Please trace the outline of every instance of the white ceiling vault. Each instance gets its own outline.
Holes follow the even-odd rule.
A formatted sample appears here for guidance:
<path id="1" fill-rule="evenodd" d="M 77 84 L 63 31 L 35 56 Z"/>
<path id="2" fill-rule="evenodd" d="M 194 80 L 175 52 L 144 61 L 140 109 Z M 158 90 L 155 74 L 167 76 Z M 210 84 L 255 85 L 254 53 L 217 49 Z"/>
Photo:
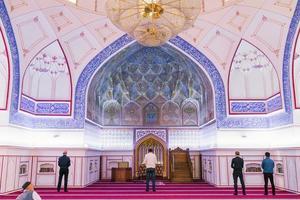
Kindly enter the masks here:
<path id="1" fill-rule="evenodd" d="M 81 71 L 91 59 L 105 47 L 124 34 L 111 24 L 105 14 L 104 6 L 105 0 L 56 0 L 5 0 L 15 33 L 22 63 L 21 76 L 33 57 L 43 48 L 57 39 L 59 40 L 68 60 L 74 83 Z M 221 75 L 226 83 L 232 60 L 242 38 L 255 46 L 263 52 L 273 63 L 280 76 L 281 66 L 286 37 L 297 0 L 202 0 L 204 5 L 203 9 L 204 13 L 200 15 L 195 24 L 192 28 L 180 34 L 181 37 L 197 48 L 207 56 L 219 69 Z M 32 37 L 34 32 L 35 37 Z"/>
<path id="2" fill-rule="evenodd" d="M 113 25 L 106 16 L 105 11 L 105 0 L 4 0 L 12 23 L 19 51 L 20 61 L 20 77 L 23 77 L 26 70 L 37 56 L 41 54 L 44 49 L 50 52 L 49 55 L 55 55 L 55 50 L 51 44 L 56 43 L 58 56 L 64 55 L 66 60 L 67 65 L 72 78 L 70 86 L 75 88 L 79 76 L 84 68 L 91 59 L 103 49 L 124 34 Z M 243 43 L 247 42 L 249 49 L 253 52 L 257 51 L 266 56 L 265 63 L 271 63 L 277 74 L 278 78 L 282 76 L 282 68 L 284 49 L 286 40 L 291 20 L 298 0 L 202 0 L 202 13 L 195 22 L 194 26 L 179 35 L 181 37 L 206 55 L 215 65 L 218 69 L 223 79 L 226 90 L 232 63 L 237 60 L 235 56 L 238 50 L 246 52 L 242 47 Z M 68 101 L 70 97 L 63 99 L 57 99 Z M 269 96 L 260 95 L 267 99 Z M 49 50 L 53 49 L 52 54 Z"/>
<path id="3" fill-rule="evenodd" d="M 79 76 L 89 61 L 105 48 L 124 34 L 113 25 L 106 16 L 105 7 L 106 0 L 4 0 L 13 28 L 20 56 L 20 76 L 23 84 L 24 96 L 28 95 L 36 100 L 54 100 L 61 101 L 72 106 L 72 98 Z M 264 67 L 266 76 L 262 76 L 262 81 L 269 80 L 275 81 L 270 84 L 266 84 L 265 90 L 273 89 L 270 94 L 263 93 L 259 94 L 255 92 L 251 95 L 232 92 L 226 100 L 255 99 L 262 99 L 266 100 L 276 95 L 280 100 L 282 69 L 283 58 L 286 40 L 292 18 L 298 1 L 294 0 L 198 0 L 202 2 L 201 13 L 193 27 L 183 32 L 179 36 L 188 42 L 208 57 L 217 68 L 223 80 L 227 94 L 229 89 L 240 91 L 240 87 L 231 87 L 228 83 L 231 73 L 252 72 L 245 75 L 246 79 L 234 79 L 236 86 L 238 81 L 246 83 L 242 86 L 247 90 L 247 79 L 251 80 L 251 76 L 256 76 L 254 72 Z M 37 66 L 40 59 L 46 62 L 49 57 L 61 59 L 61 65 L 51 66 L 50 75 L 52 80 L 59 78 L 63 81 L 66 74 L 71 73 L 66 87 L 69 93 L 62 98 L 55 90 L 44 95 L 42 89 L 34 87 L 34 81 L 41 81 L 37 78 L 31 81 L 30 75 L 23 75 L 31 70 L 38 70 Z M 253 68 L 238 67 L 244 54 L 250 55 L 242 62 L 255 63 L 256 59 L 259 63 L 251 64 Z M 67 109 L 63 115 L 72 115 L 72 111 Z M 29 77 L 23 81 L 21 77 Z M 268 72 L 273 72 L 269 78 Z M 282 102 L 277 108 L 282 108 Z M 48 84 L 49 89 L 54 87 Z M 254 87 L 260 87 L 259 83 Z M 263 58 L 259 60 L 259 56 Z"/>

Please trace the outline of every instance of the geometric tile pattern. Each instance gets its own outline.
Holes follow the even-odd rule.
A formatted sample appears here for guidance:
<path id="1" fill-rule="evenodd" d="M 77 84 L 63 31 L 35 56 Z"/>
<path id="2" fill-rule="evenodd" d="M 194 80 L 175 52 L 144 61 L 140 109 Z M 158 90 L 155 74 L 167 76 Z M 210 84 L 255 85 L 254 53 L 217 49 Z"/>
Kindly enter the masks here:
<path id="1" fill-rule="evenodd" d="M 61 116 L 70 115 L 70 102 L 57 102 L 37 101 L 30 98 L 22 94 L 20 106 L 20 110 L 31 114 L 38 115 L 43 116 L 41 115 L 48 116 L 53 116 L 53 115 L 57 116 Z"/>
<path id="2" fill-rule="evenodd" d="M 230 101 L 230 114 L 267 114 L 281 109 L 282 107 L 282 102 L 280 94 L 275 96 L 270 98 L 270 99 L 262 101 L 256 100 L 235 101 L 233 100 Z"/>

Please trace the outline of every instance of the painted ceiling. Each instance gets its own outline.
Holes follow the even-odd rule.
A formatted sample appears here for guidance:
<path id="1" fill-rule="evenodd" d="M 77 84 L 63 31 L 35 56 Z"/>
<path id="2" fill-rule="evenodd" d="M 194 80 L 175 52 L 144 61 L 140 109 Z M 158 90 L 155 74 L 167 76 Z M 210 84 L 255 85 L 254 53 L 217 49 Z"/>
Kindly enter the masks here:
<path id="1" fill-rule="evenodd" d="M 67 0 L 4 0 L 10 15 L 20 52 L 22 66 L 21 74 L 23 74 L 30 61 L 41 49 L 57 39 L 59 40 L 69 63 L 74 83 L 76 83 L 79 75 L 88 62 L 102 49 L 110 44 L 124 34 L 111 24 L 105 14 L 105 0 L 90 1 L 84 0 L 77 0 L 75 4 Z M 218 67 L 225 83 L 227 80 L 229 71 L 234 54 L 239 45 L 241 38 L 245 39 L 265 53 L 269 59 L 273 61 L 275 68 L 280 71 L 285 43 L 285 39 L 289 28 L 289 24 L 294 11 L 297 0 L 202 0 L 204 5 L 203 11 L 192 28 L 180 34 L 181 37 L 197 48 L 207 56 Z M 34 31 L 35 37 L 31 37 Z"/>
<path id="2" fill-rule="evenodd" d="M 19 75 L 21 80 L 19 84 L 21 96 L 16 109 L 22 110 L 35 115 L 75 116 L 75 93 L 79 78 L 90 61 L 101 52 L 108 52 L 111 44 L 125 34 L 110 23 L 105 12 L 105 0 L 4 0 L 5 5 L 10 19 L 19 55 L 20 71 Z M 225 114 L 266 114 L 280 110 L 284 108 L 283 95 L 284 87 L 282 78 L 284 73 L 283 68 L 285 53 L 285 48 L 289 42 L 294 46 L 298 40 L 293 35 L 287 37 L 296 6 L 299 2 L 295 0 L 200 0 L 202 4 L 201 13 L 193 27 L 178 35 L 207 57 L 217 69 L 222 79 L 225 91 L 223 97 L 227 99 L 221 104 L 227 104 Z M 7 110 L 9 106 L 10 76 L 12 67 L 9 56 L 11 46 L 7 45 L 7 34 L 1 21 L 1 28 L 2 42 L 0 39 L 0 55 L 2 55 L 0 70 L 0 87 L 0 110 Z M 294 62 L 293 77 L 295 104 L 297 109 L 300 103 L 298 81 L 300 65 L 298 61 L 299 48 L 295 48 Z M 156 95 L 148 93 L 144 95 L 149 100 Z M 299 36 L 298 27 L 295 31 Z M 130 94 L 127 99 L 133 99 Z M 299 17 L 293 17 L 297 21 Z"/>

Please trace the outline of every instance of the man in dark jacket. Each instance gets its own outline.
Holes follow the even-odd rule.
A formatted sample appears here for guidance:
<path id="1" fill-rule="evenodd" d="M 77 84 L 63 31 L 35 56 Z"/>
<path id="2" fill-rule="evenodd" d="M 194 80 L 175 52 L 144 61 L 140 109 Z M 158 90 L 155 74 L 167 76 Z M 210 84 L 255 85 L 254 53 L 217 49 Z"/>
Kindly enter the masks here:
<path id="1" fill-rule="evenodd" d="M 265 153 L 266 158 L 262 161 L 262 165 L 261 165 L 263 170 L 265 186 L 264 187 L 265 192 L 263 193 L 266 195 L 268 195 L 268 179 L 270 179 L 270 181 L 272 188 L 272 194 L 275 195 L 275 188 L 273 176 L 274 165 L 274 161 L 270 158 L 270 153 L 268 152 Z"/>
<path id="2" fill-rule="evenodd" d="M 232 159 L 231 166 L 233 169 L 233 173 L 234 187 L 234 191 L 235 189 L 234 195 L 237 195 L 238 193 L 238 188 L 237 183 L 239 177 L 240 181 L 240 182 L 242 186 L 243 194 L 244 195 L 246 195 L 245 188 L 245 186 L 243 178 L 243 174 L 244 160 L 238 156 L 240 156 L 240 154 L 237 150 L 235 153 L 236 157 Z"/>
<path id="3" fill-rule="evenodd" d="M 67 155 L 67 151 L 64 151 L 63 154 L 64 155 L 60 157 L 58 161 L 58 166 L 60 167 L 59 174 L 59 179 L 57 189 L 58 192 L 60 192 L 62 179 L 64 175 L 64 191 L 67 192 L 68 192 L 67 188 L 68 178 L 70 162 L 70 158 Z"/>

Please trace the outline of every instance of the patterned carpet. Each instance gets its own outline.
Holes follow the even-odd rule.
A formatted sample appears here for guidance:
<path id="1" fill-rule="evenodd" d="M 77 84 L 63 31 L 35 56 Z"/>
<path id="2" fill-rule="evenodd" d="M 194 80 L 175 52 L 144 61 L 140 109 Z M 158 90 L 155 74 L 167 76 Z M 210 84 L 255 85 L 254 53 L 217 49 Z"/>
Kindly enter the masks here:
<path id="1" fill-rule="evenodd" d="M 191 199 L 300 199 L 300 194 L 296 194 L 281 190 L 277 190 L 277 195 L 275 196 L 270 195 L 268 196 L 263 195 L 263 188 L 254 188 L 256 187 L 247 188 L 247 195 L 243 196 L 240 191 L 239 196 L 233 196 L 233 188 L 218 188 L 208 184 L 204 183 L 177 184 L 175 183 L 158 183 L 156 192 L 145 192 L 145 184 L 141 183 L 118 183 L 98 182 L 83 189 L 69 189 L 68 193 L 62 192 L 58 193 L 55 189 L 40 188 L 36 191 L 39 193 L 43 200 L 94 200 L 98 199 L 100 200 L 105 199 L 109 200 L 114 199 L 141 199 L 145 200 L 156 199 L 174 199 L 178 200 Z M 0 199 L 15 199 L 20 192 L 16 192 L 5 196 L 0 196 Z"/>

